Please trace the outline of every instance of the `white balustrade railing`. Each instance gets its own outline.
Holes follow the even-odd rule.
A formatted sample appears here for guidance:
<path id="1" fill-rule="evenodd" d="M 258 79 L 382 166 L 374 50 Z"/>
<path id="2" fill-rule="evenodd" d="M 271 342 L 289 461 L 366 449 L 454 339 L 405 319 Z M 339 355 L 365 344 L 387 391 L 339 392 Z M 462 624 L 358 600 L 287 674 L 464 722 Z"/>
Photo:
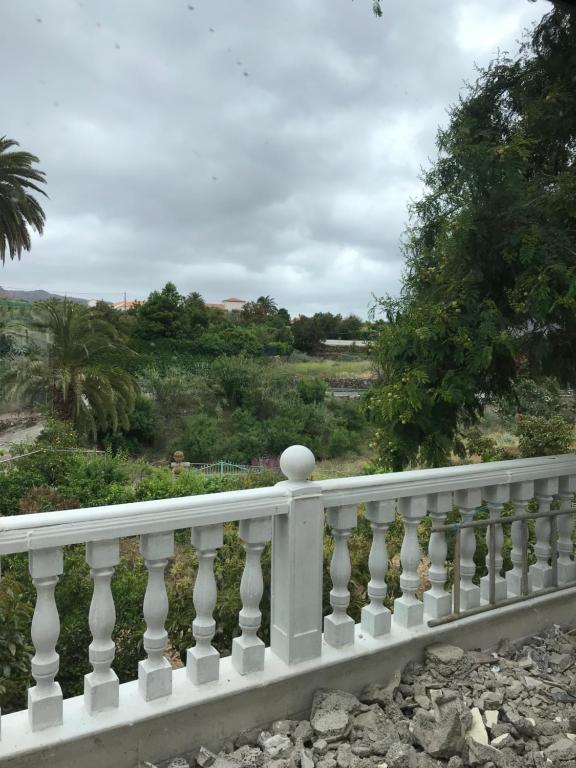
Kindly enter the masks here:
<path id="1" fill-rule="evenodd" d="M 315 460 L 308 449 L 295 445 L 284 453 L 280 464 L 287 480 L 268 488 L 78 510 L 0 518 L 0 555 L 28 552 L 32 579 L 38 596 L 30 629 L 35 652 L 30 666 L 35 685 L 29 689 L 28 715 L 31 732 L 60 727 L 66 712 L 58 680 L 59 658 L 56 650 L 60 628 L 54 590 L 63 570 L 63 550 L 68 545 L 84 544 L 94 588 L 88 619 L 93 641 L 85 651 L 93 670 L 85 676 L 84 707 L 91 719 L 118 707 L 120 686 L 114 668 L 115 645 L 112 639 L 116 615 L 110 582 L 120 557 L 120 539 L 138 534 L 148 579 L 142 610 L 146 627 L 143 638 L 143 659 L 139 662 L 137 694 L 144 703 L 172 696 L 172 668 L 165 654 L 168 638 L 165 626 L 169 607 L 164 572 L 174 552 L 174 530 L 189 528 L 199 563 L 192 595 L 195 617 L 191 628 L 195 643 L 187 652 L 187 685 L 199 691 L 220 678 L 220 655 L 212 643 L 217 629 L 214 614 L 218 595 L 213 563 L 223 542 L 223 524 L 237 522 L 246 558 L 238 589 L 242 606 L 227 676 L 266 675 L 266 653 L 260 633 L 262 618 L 260 604 L 263 594 L 262 551 L 272 541 L 272 570 L 270 652 L 287 665 L 314 661 L 330 650 L 353 646 L 360 631 L 379 643 L 391 632 L 426 631 L 428 622 L 451 619 L 454 605 L 447 566 L 448 538 L 446 524 L 471 523 L 480 509 L 489 510 L 488 553 L 484 564 L 488 574 L 478 580 L 475 528 L 465 527 L 459 530 L 458 607 L 462 612 L 509 600 L 576 583 L 572 535 L 574 518 L 573 499 L 576 488 L 576 456 L 571 455 L 310 482 Z M 350 538 L 360 513 L 368 522 L 373 536 L 367 566 L 369 581 L 359 627 L 350 614 Z M 401 519 L 404 531 L 400 554 L 400 596 L 394 600 L 392 612 L 386 604 L 389 571 L 388 528 Z M 334 544 L 330 565 L 330 611 L 323 620 L 323 571 L 325 520 Z M 506 517 L 515 515 L 511 528 L 511 569 L 504 573 L 503 542 Z M 421 523 L 429 515 L 433 530 L 427 545 L 427 559 L 423 561 L 420 544 Z M 529 552 L 528 529 L 531 515 L 539 515 L 533 522 L 535 541 L 532 558 Z M 540 513 L 551 510 L 556 516 L 553 523 Z"/>

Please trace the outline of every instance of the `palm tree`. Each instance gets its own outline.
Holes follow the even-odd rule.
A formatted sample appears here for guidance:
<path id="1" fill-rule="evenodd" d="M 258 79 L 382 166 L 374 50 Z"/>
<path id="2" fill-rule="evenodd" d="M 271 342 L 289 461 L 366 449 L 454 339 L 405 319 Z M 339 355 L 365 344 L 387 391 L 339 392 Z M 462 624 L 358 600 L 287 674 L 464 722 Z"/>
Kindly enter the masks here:
<path id="1" fill-rule="evenodd" d="M 34 304 L 28 328 L 37 339 L 29 354 L 15 363 L 8 375 L 11 385 L 10 396 L 20 401 L 36 402 L 45 401 L 52 415 L 59 419 L 73 423 L 80 434 L 91 433 L 95 439 L 98 430 L 129 428 L 129 420 L 138 392 L 138 386 L 133 376 L 114 361 L 121 355 L 134 354 L 125 344 L 115 327 L 85 306 L 71 301 L 53 299 Z"/>
<path id="2" fill-rule="evenodd" d="M 29 251 L 31 247 L 30 227 L 42 235 L 45 219 L 44 211 L 30 191 L 46 196 L 45 192 L 37 185 L 45 182 L 45 174 L 33 168 L 33 164 L 39 162 L 37 157 L 25 151 L 8 151 L 15 147 L 19 146 L 17 142 L 0 136 L 0 259 L 4 264 L 7 251 L 11 259 L 20 258 L 23 249 Z"/>

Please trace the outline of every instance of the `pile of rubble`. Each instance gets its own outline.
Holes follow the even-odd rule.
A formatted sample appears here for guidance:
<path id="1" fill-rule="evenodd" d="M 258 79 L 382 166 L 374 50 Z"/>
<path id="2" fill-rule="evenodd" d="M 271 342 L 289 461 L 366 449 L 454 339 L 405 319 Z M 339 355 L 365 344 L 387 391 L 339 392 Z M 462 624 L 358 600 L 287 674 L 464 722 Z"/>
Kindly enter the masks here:
<path id="1" fill-rule="evenodd" d="M 201 752 L 165 762 L 161 768 L 187 768 L 195 764 L 201 768 L 439 768 L 521 768 L 576 768 L 576 635 L 554 628 L 549 633 L 513 647 L 503 642 L 497 653 L 466 652 L 455 646 L 437 645 L 427 648 L 424 664 L 410 664 L 386 686 L 372 685 L 357 697 L 339 690 L 320 690 L 315 694 L 309 720 L 273 722 L 266 730 L 254 729 L 225 744 L 217 755 L 202 747 Z"/>

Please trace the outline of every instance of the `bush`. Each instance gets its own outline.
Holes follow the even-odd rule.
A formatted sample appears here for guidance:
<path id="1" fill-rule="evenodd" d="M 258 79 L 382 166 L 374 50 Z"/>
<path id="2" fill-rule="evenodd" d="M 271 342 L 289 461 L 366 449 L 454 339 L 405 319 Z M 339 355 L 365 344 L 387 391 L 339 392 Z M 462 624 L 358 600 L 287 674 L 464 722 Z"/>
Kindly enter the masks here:
<path id="1" fill-rule="evenodd" d="M 30 665 L 33 649 L 29 641 L 30 624 L 32 615 L 32 606 L 26 598 L 20 585 L 8 573 L 0 582 L 0 707 L 4 713 L 18 710 L 26 707 L 26 690 L 31 680 Z"/>
<path id="2" fill-rule="evenodd" d="M 522 458 L 559 454 L 568 452 L 573 442 L 574 434 L 573 425 L 565 421 L 562 417 L 556 416 L 552 417 L 534 416 L 517 416 L 517 433 L 519 440 L 519 448 Z"/>
<path id="3" fill-rule="evenodd" d="M 556 380 L 551 378 L 538 382 L 528 378 L 520 378 L 514 385 L 510 394 L 499 399 L 496 403 L 496 410 L 503 419 L 509 423 L 513 421 L 517 414 L 549 418 L 555 416 L 560 410 L 561 406 L 560 389 Z"/>
<path id="4" fill-rule="evenodd" d="M 327 387 L 325 382 L 320 379 L 314 378 L 312 379 L 300 379 L 297 384 L 297 390 L 299 395 L 303 402 L 308 404 L 315 403 L 321 403 L 325 400 Z"/>

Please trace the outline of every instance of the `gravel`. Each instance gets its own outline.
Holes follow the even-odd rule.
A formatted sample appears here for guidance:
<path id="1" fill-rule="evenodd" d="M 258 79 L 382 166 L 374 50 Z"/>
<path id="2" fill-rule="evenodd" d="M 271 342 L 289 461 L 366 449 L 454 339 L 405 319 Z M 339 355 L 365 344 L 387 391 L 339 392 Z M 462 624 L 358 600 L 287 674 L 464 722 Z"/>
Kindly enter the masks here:
<path id="1" fill-rule="evenodd" d="M 158 763 L 157 768 L 212 768 L 385 768 L 576 768 L 576 636 L 555 626 L 548 632 L 518 644 L 502 643 L 497 652 L 488 654 L 447 645 L 434 645 L 426 649 L 424 664 L 411 663 L 385 685 L 372 684 L 357 697 L 339 690 L 320 690 L 315 694 L 308 721 L 283 720 L 238 735 L 217 754 L 206 749 Z"/>

